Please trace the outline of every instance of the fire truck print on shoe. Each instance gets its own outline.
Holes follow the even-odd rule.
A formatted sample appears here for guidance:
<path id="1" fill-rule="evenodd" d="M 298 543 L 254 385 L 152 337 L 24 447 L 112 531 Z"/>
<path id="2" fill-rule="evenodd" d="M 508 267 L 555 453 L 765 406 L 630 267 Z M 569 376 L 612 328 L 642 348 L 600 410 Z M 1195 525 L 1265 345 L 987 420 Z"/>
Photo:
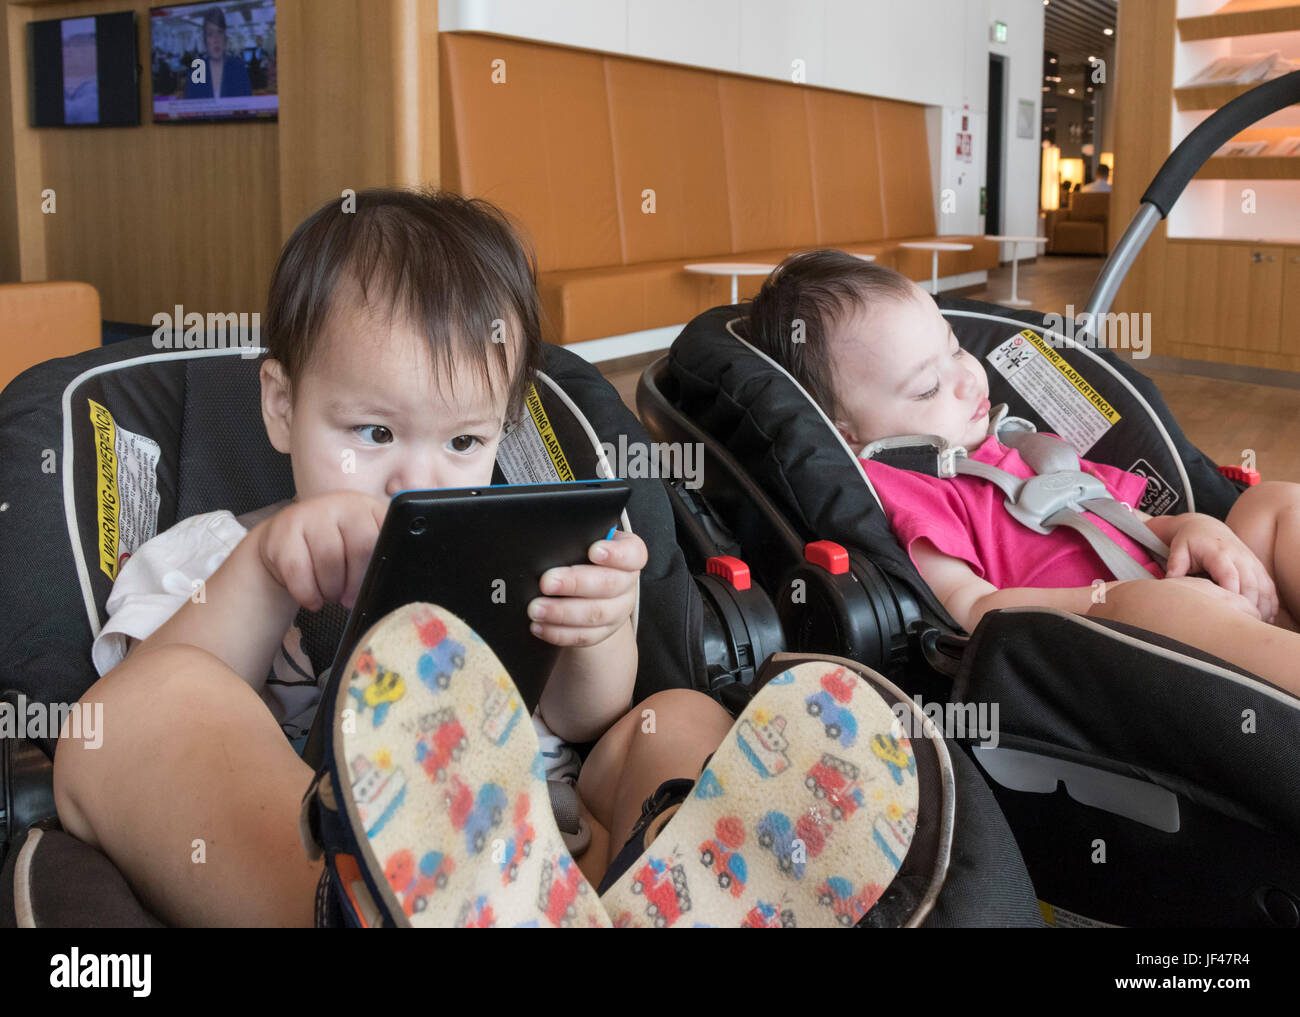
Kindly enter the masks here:
<path id="1" fill-rule="evenodd" d="M 696 926 L 773 928 L 853 926 L 870 910 L 888 886 L 908 852 L 915 832 L 919 794 L 915 762 L 909 741 L 889 734 L 897 722 L 885 700 L 853 671 L 826 663 L 810 662 L 797 665 L 768 682 L 739 717 L 680 808 L 671 817 L 645 852 L 601 898 L 618 926 L 679 928 Z"/>
<path id="2" fill-rule="evenodd" d="M 366 878 L 340 878 L 355 914 L 365 923 L 449 927 L 609 927 L 602 905 L 567 851 L 551 813 L 540 746 L 519 693 L 488 646 L 460 619 L 436 605 L 412 604 L 386 615 L 368 632 L 344 672 L 347 694 L 337 696 L 332 759 L 347 764 L 335 783 L 345 791 L 341 810 L 359 847 L 356 859 Z"/>

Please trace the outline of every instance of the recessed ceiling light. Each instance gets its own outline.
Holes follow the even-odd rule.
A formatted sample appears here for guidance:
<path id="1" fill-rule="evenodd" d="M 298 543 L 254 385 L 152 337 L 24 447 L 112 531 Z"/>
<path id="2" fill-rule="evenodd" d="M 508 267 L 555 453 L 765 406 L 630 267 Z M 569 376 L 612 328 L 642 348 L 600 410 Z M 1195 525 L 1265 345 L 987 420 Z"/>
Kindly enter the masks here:
<path id="1" fill-rule="evenodd" d="M 1103 29 L 1103 34 L 1107 36 L 1111 36 L 1114 34 L 1114 30 L 1110 27 Z"/>
<path id="2" fill-rule="evenodd" d="M 1074 94 L 1075 90 L 1074 88 L 1069 88 L 1068 90 L 1068 94 Z"/>

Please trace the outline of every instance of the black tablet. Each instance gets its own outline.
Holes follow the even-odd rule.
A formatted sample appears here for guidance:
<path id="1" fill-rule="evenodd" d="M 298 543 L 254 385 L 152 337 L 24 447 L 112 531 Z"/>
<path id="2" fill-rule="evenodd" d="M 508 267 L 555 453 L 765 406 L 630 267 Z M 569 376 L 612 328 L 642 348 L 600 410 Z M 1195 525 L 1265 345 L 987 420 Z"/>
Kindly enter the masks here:
<path id="1" fill-rule="evenodd" d="M 549 568 L 589 563 L 588 548 L 617 527 L 632 490 L 625 481 L 613 480 L 401 492 L 392 499 L 331 669 L 331 680 L 337 680 L 361 636 L 380 618 L 405 604 L 422 601 L 438 604 L 464 619 L 492 648 L 519 689 L 530 712 L 535 708 L 561 648 L 532 635 L 526 606 L 540 594 L 540 578 Z"/>

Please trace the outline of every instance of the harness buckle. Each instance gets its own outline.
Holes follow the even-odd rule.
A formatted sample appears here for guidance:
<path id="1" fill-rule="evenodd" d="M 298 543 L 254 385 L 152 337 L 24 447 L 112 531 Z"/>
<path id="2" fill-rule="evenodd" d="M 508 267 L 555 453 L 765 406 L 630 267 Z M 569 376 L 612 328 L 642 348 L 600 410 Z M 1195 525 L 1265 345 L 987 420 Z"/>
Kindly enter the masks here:
<path id="1" fill-rule="evenodd" d="M 1036 532 L 1048 534 L 1052 528 L 1043 526 L 1043 521 L 1066 507 L 1082 514 L 1081 502 L 1097 497 L 1106 498 L 1109 494 L 1103 482 L 1090 474 L 1075 470 L 1036 475 L 1023 483 L 1015 500 L 1008 498 L 1005 503 L 1008 512 L 1021 523 Z"/>

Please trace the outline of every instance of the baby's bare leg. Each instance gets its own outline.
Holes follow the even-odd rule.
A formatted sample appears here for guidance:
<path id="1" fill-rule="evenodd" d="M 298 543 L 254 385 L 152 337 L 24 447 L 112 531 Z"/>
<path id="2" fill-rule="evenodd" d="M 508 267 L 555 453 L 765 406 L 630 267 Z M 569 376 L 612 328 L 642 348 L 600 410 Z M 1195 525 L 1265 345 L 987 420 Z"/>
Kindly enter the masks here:
<path id="1" fill-rule="evenodd" d="M 82 702 L 103 703 L 102 746 L 92 749 L 72 738 L 58 742 L 54 779 L 56 805 L 65 830 L 105 852 L 123 873 L 143 903 L 161 920 L 173 925 L 254 926 L 311 925 L 315 890 L 323 863 L 308 861 L 298 833 L 298 805 L 314 774 L 295 753 L 261 698 L 216 656 L 191 646 L 174 644 L 136 652 L 92 686 Z"/>
<path id="2" fill-rule="evenodd" d="M 1224 522 L 1258 557 L 1274 581 L 1278 593 L 1279 607 L 1276 624 L 1295 631 L 1300 628 L 1296 621 L 1300 618 L 1300 484 L 1284 482 L 1265 482 L 1249 489 L 1240 496 Z"/>
<path id="3" fill-rule="evenodd" d="M 1300 697 L 1300 634 L 1261 621 L 1234 609 L 1220 605 L 1216 600 L 1187 587 L 1175 583 L 1154 580 L 1121 583 L 1108 590 L 1105 603 L 1095 604 L 1086 612 L 1088 616 L 1120 621 L 1162 634 L 1210 653 L 1258 675 Z"/>
<path id="4" fill-rule="evenodd" d="M 622 850 L 641 814 L 642 804 L 664 781 L 675 778 L 697 779 L 706 757 L 716 749 L 735 722 L 723 707 L 702 693 L 680 689 L 656 693 L 637 705 L 607 731 L 589 754 L 579 775 L 578 788 L 582 800 L 608 834 L 606 863 L 599 867 L 602 876 L 610 858 Z"/>

